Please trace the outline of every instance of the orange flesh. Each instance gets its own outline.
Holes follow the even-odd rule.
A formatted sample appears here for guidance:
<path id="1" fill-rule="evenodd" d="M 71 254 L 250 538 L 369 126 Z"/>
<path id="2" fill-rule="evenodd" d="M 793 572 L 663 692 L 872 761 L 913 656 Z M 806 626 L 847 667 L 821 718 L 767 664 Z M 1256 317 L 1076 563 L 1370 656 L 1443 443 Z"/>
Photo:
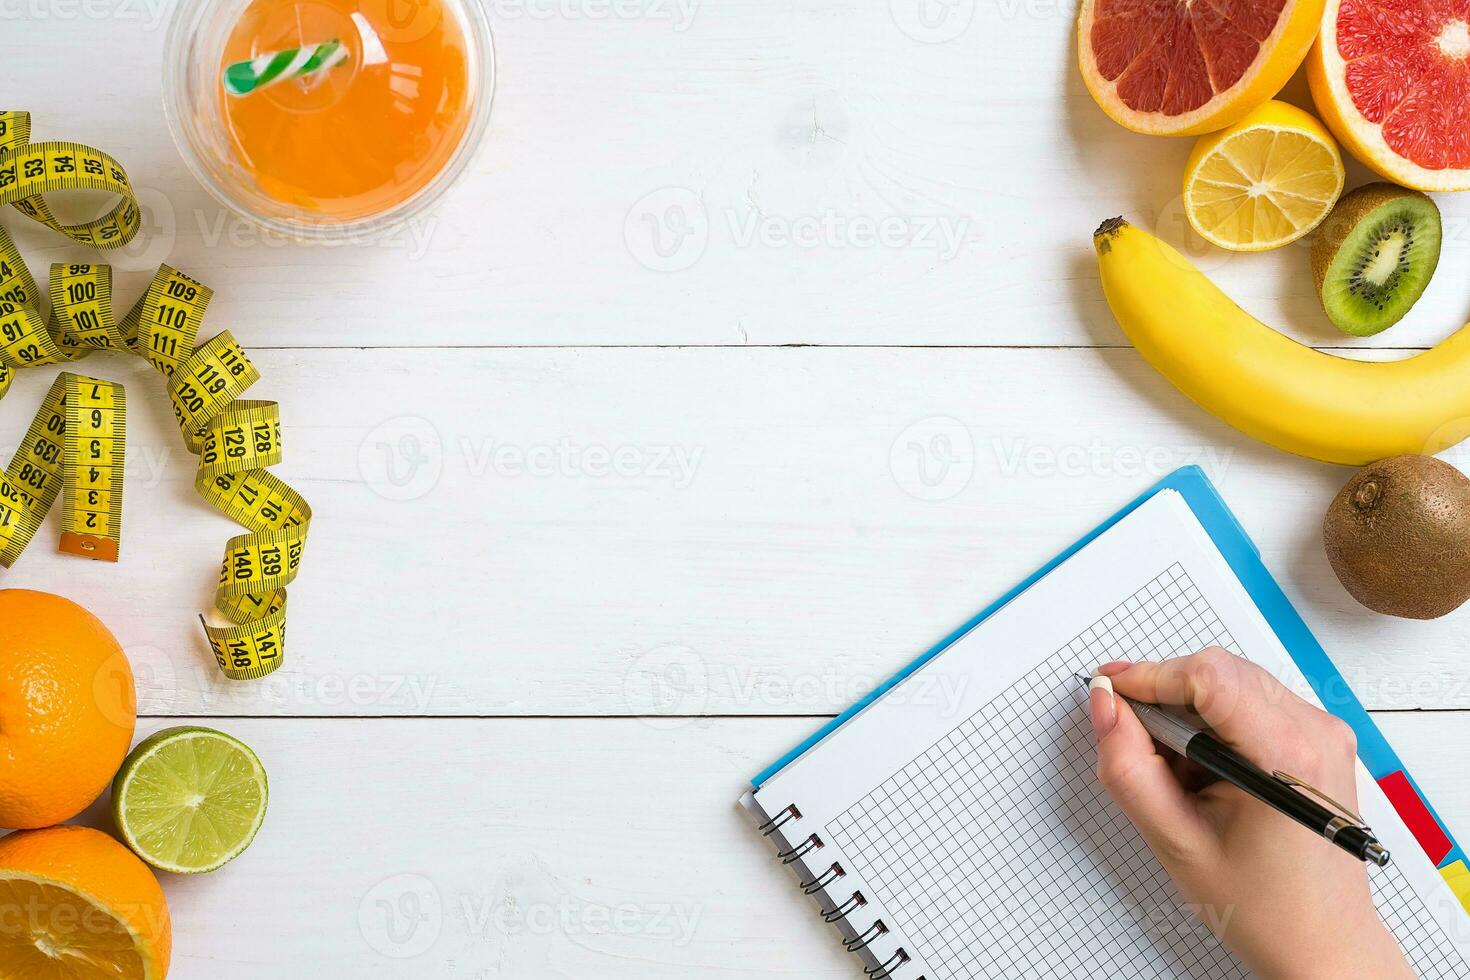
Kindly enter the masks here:
<path id="1" fill-rule="evenodd" d="M 1090 38 L 1097 69 L 1104 79 L 1115 83 L 1117 97 L 1133 111 L 1179 115 L 1192 112 L 1237 83 L 1256 60 L 1283 13 L 1284 0 L 1097 0 Z"/>
<path id="2" fill-rule="evenodd" d="M 339 39 L 350 52 L 345 63 L 305 78 L 280 80 L 239 98 L 220 90 L 221 110 L 238 160 L 266 194 L 289 205 L 333 218 L 348 219 L 380 213 L 404 201 L 428 184 L 453 156 L 469 125 L 471 104 L 469 55 L 462 25 L 441 0 L 254 0 L 233 29 L 220 68 L 265 54 Z"/>
<path id="3" fill-rule="evenodd" d="M 1381 126 L 1383 139 L 1392 151 L 1420 166 L 1430 170 L 1470 168 L 1470 44 L 1470 0 L 1342 0 L 1336 23 L 1336 47 L 1345 63 L 1345 84 L 1356 109 L 1368 123 Z"/>

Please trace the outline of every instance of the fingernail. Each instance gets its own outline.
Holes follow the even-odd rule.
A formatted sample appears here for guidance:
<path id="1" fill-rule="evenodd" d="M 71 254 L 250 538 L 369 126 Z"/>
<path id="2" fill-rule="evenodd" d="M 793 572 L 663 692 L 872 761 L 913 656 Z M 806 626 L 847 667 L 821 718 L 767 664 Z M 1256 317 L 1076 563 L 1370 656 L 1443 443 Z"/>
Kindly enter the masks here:
<path id="1" fill-rule="evenodd" d="M 1133 663 L 1126 661 L 1113 661 L 1102 664 L 1098 667 L 1093 675 L 1104 675 L 1109 677 L 1113 677 L 1123 673 L 1133 666 Z"/>
<path id="2" fill-rule="evenodd" d="M 1090 716 L 1096 737 L 1100 740 L 1110 734 L 1116 723 L 1116 707 L 1112 683 L 1109 677 L 1100 674 L 1093 677 L 1089 685 Z"/>

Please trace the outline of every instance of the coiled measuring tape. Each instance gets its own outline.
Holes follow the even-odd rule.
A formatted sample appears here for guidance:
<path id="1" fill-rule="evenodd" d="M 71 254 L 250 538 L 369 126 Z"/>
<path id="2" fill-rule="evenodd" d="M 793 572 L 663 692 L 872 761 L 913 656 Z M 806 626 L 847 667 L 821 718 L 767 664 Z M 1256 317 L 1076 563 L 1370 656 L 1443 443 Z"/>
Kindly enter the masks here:
<path id="1" fill-rule="evenodd" d="M 120 321 L 114 315 L 110 266 L 61 262 L 50 266 L 50 319 L 42 316 L 36 284 L 8 234 L 0 227 L 0 398 L 10 389 L 17 369 L 76 361 L 98 350 L 130 352 L 148 360 L 162 375 L 187 448 L 200 459 L 194 485 L 202 497 L 248 531 L 227 541 L 214 607 L 231 625 L 202 624 L 222 672 L 235 679 L 260 677 L 280 667 L 284 654 L 287 587 L 297 574 L 312 511 L 301 495 L 266 469 L 282 459 L 281 427 L 277 403 L 239 398 L 260 375 L 228 330 L 198 344 L 198 333 L 213 291 L 164 263 L 141 298 Z M 116 383 L 64 371 L 58 376 L 0 482 L 0 566 L 10 567 L 30 542 L 58 497 L 62 498 L 60 552 L 114 562 L 120 553 L 127 407 L 124 388 Z M 0 201 L 82 244 L 105 249 L 126 245 L 141 227 L 139 210 L 123 167 L 100 150 L 70 142 L 31 143 L 29 113 L 0 111 Z M 106 215 L 70 226 L 59 221 L 45 200 L 46 193 L 76 189 L 106 191 L 119 199 Z"/>

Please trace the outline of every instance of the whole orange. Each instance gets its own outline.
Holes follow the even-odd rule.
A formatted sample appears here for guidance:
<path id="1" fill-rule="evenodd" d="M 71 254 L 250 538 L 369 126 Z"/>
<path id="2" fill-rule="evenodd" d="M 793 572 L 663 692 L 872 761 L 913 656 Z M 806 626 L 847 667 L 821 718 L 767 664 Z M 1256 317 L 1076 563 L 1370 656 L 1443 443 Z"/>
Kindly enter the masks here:
<path id="1" fill-rule="evenodd" d="M 85 980 L 104 976 L 119 980 L 163 980 L 167 973 L 171 949 L 171 922 L 164 894 L 153 872 L 134 853 L 105 833 L 78 825 L 16 832 L 0 839 L 0 909 L 10 909 L 0 944 L 0 976 L 8 978 L 48 978 L 52 980 Z"/>
<path id="2" fill-rule="evenodd" d="M 61 823 L 77 815 L 98 797 L 117 771 L 131 744 L 136 718 L 136 698 L 131 668 L 117 640 L 98 619 L 82 607 L 60 596 L 25 590 L 0 590 L 0 828 L 36 828 Z"/>

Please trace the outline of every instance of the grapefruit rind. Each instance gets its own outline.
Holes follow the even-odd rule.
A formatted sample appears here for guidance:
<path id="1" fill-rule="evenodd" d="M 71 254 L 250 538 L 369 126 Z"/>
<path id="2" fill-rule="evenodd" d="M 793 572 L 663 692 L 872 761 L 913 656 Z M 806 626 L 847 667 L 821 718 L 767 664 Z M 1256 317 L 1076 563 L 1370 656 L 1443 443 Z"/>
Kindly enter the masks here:
<path id="1" fill-rule="evenodd" d="M 1190 112 L 1174 115 L 1133 110 L 1117 96 L 1115 82 L 1104 77 L 1097 67 L 1091 37 L 1097 0 L 1083 0 L 1079 11 L 1077 37 L 1079 67 L 1088 92 L 1108 116 L 1126 128 L 1142 134 L 1184 136 L 1205 134 L 1230 126 L 1273 97 L 1284 87 L 1308 54 L 1322 22 L 1323 0 L 1286 0 L 1272 31 L 1261 43 L 1255 59 L 1235 83 Z"/>
<path id="2" fill-rule="evenodd" d="M 1470 189 L 1470 169 L 1429 169 L 1402 156 L 1389 147 L 1380 127 L 1362 116 L 1346 86 L 1346 63 L 1337 47 L 1338 17 L 1342 0 L 1327 0 L 1324 8 L 1321 32 L 1307 59 L 1307 77 L 1312 96 L 1322 119 L 1337 138 L 1359 161 L 1384 178 L 1407 187 L 1423 191 L 1458 191 Z"/>

